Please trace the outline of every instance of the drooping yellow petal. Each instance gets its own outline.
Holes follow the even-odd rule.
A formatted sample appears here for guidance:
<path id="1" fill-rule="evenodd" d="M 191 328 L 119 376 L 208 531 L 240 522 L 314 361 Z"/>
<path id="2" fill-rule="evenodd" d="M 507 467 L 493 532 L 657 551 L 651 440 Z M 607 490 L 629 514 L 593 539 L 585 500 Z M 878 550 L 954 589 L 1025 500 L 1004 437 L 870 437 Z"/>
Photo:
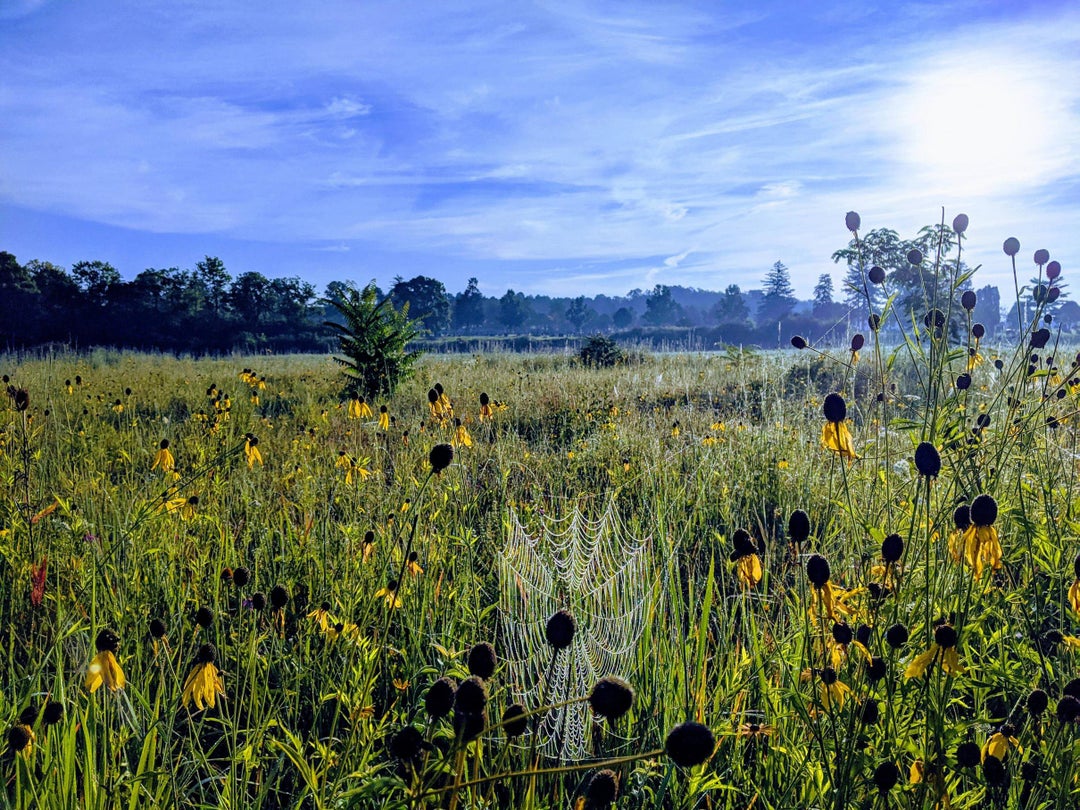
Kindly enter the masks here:
<path id="1" fill-rule="evenodd" d="M 931 644 L 930 648 L 913 659 L 906 668 L 904 675 L 906 679 L 909 679 L 922 676 L 934 660 L 939 650 L 938 644 Z"/>
<path id="2" fill-rule="evenodd" d="M 760 559 L 757 554 L 749 554 L 738 559 L 736 568 L 739 581 L 746 587 L 752 587 L 762 580 L 763 573 Z"/>
<path id="3" fill-rule="evenodd" d="M 823 428 L 821 442 L 823 448 L 839 454 L 851 463 L 859 457 L 855 451 L 852 436 L 845 422 L 826 422 Z"/>
<path id="4" fill-rule="evenodd" d="M 1074 612 L 1080 613 L 1080 579 L 1076 579 L 1070 588 L 1068 594 L 1070 604 Z"/>

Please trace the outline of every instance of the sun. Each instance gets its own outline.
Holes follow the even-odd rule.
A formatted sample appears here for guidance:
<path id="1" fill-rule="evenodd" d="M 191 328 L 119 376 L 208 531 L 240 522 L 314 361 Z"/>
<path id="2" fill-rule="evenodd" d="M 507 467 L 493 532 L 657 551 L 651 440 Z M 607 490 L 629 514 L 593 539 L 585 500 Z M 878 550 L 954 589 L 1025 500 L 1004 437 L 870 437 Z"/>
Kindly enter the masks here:
<path id="1" fill-rule="evenodd" d="M 972 55 L 962 61 L 950 60 L 915 74 L 894 105 L 898 156 L 921 181 L 960 196 L 1019 190 L 1054 178 L 1068 160 L 1068 152 L 1056 131 L 1053 114 L 1065 107 L 1055 84 L 1037 63 L 1016 60 L 1006 63 L 999 58 L 989 62 L 987 56 Z"/>

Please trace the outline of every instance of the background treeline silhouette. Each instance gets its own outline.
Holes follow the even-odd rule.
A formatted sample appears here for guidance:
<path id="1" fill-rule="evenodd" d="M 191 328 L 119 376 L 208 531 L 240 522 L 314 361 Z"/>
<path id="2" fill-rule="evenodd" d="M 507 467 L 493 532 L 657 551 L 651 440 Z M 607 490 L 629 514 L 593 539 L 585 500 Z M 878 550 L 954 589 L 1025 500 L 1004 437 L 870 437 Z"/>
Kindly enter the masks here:
<path id="1" fill-rule="evenodd" d="M 926 226 L 911 240 L 902 240 L 893 230 L 877 229 L 862 236 L 862 266 L 853 242 L 833 254 L 833 271 L 820 274 L 810 301 L 796 299 L 787 269 L 779 260 L 763 274 L 761 289 L 744 291 L 732 283 L 720 292 L 665 284 L 619 296 L 556 297 L 524 294 L 509 288 L 501 297 L 483 295 L 475 277 L 458 293 L 449 293 L 441 281 L 421 275 L 408 280 L 398 277 L 386 292 L 398 306 L 409 303 L 411 316 L 422 320 L 429 348 L 476 350 L 480 338 L 509 349 L 536 345 L 519 336 L 579 336 L 599 332 L 642 345 L 712 349 L 726 344 L 784 347 L 795 334 L 814 342 L 846 343 L 854 332 L 867 331 L 867 292 L 878 312 L 889 294 L 904 323 L 920 317 L 932 301 L 945 310 L 948 279 L 933 273 L 932 259 L 939 243 L 949 256 L 955 235 L 939 226 Z M 77 348 L 104 346 L 200 354 L 230 352 L 333 352 L 336 341 L 323 324 L 340 316 L 325 300 L 350 283 L 333 281 L 321 292 L 299 277 L 269 278 L 255 271 L 232 276 L 219 258 L 207 256 L 192 269 L 147 269 L 126 281 L 115 267 L 101 260 L 79 262 L 68 269 L 37 259 L 21 263 L 11 253 L 0 251 L 0 351 L 60 343 Z M 1007 313 L 995 286 L 974 287 L 971 277 L 960 288 L 977 290 L 978 303 L 973 315 L 992 337 L 999 329 L 1015 330 L 1019 319 L 1015 303 Z M 1080 327 L 1080 306 L 1069 300 L 1060 279 L 1061 296 L 1050 308 L 1056 324 L 1068 331 Z M 885 284 L 867 284 L 864 270 L 874 264 L 886 270 Z M 900 334 L 900 327 L 890 318 L 884 328 Z M 966 314 L 955 304 L 956 329 Z M 971 272 L 961 262 L 960 275 Z"/>

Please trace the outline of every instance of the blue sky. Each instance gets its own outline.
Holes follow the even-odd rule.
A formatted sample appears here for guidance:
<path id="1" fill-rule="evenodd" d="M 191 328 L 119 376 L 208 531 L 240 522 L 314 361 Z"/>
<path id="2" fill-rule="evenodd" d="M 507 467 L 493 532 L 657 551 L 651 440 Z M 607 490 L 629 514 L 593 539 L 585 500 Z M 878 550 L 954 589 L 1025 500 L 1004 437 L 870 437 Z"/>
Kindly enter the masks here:
<path id="1" fill-rule="evenodd" d="M 432 275 L 457 292 L 475 275 L 485 293 L 617 294 L 662 283 L 721 289 L 731 282 L 753 289 L 777 258 L 790 267 L 798 294 L 808 297 L 820 272 L 840 272 L 828 256 L 847 241 L 844 212 L 858 210 L 865 228 L 892 227 L 909 237 L 921 226 L 963 211 L 971 217 L 966 258 L 984 266 L 976 282 L 1013 285 L 1001 244 L 1008 235 L 1020 238 L 1023 279 L 1035 248 L 1046 247 L 1068 273 L 1080 250 L 1080 11 L 1067 2 L 592 2 L 206 2 L 0 0 L 0 249 L 69 266 L 80 259 L 107 259 L 129 278 L 147 267 L 192 267 L 206 254 L 220 256 L 229 271 L 302 276 L 321 287 L 333 279 L 390 283 L 394 276 Z"/>

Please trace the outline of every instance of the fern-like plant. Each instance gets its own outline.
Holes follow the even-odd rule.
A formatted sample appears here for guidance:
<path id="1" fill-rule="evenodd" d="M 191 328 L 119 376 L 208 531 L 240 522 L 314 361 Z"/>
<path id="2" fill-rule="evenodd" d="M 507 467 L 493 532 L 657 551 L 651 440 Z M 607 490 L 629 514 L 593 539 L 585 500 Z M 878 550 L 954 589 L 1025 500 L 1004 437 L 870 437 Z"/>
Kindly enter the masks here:
<path id="1" fill-rule="evenodd" d="M 333 358 L 342 368 L 346 378 L 345 395 L 351 396 L 359 395 L 371 399 L 392 394 L 398 383 L 407 378 L 422 352 L 408 349 L 408 343 L 423 333 L 420 321 L 408 318 L 408 303 L 396 310 L 389 297 L 379 300 L 376 284 L 372 281 L 362 289 L 341 285 L 324 302 L 334 307 L 342 316 L 344 323 L 326 320 L 325 325 L 336 331 L 341 355 Z"/>

